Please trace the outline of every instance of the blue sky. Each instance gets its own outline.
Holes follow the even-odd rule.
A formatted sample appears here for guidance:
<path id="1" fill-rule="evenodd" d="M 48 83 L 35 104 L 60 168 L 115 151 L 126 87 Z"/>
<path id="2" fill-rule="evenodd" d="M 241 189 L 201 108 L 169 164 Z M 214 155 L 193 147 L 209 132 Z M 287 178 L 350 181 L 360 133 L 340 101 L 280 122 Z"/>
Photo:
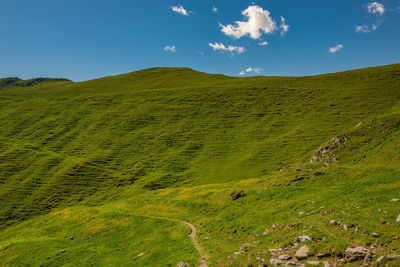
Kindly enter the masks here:
<path id="1" fill-rule="evenodd" d="M 77 81 L 130 72 L 140 69 L 161 66 L 187 67 L 210 73 L 221 73 L 234 76 L 265 75 L 310 75 L 400 62 L 400 0 L 363 1 L 359 0 L 338 0 L 332 1 L 310 0 L 268 0 L 262 1 L 226 0 L 144 0 L 0 0 L 0 77 L 15 76 L 26 78 L 42 76 L 49 77 L 65 77 Z"/>

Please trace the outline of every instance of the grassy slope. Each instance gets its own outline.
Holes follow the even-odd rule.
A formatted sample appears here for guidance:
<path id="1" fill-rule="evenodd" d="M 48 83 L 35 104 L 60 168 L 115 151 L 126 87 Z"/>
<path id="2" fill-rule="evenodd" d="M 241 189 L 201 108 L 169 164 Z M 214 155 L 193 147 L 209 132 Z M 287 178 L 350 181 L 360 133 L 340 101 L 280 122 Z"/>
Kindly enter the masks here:
<path id="1" fill-rule="evenodd" d="M 138 250 L 147 251 L 141 262 L 134 262 L 137 251 L 133 250 L 127 264 L 175 264 L 181 259 L 193 264 L 198 256 L 190 245 L 184 226 L 157 218 L 142 218 L 149 215 L 188 220 L 197 226 L 201 237 L 211 237 L 200 241 L 210 258 L 210 263 L 225 265 L 258 263 L 269 258 L 266 248 L 284 248 L 306 229 L 319 241 L 312 244 L 314 250 L 335 250 L 338 255 L 347 245 L 376 243 L 383 246 L 376 251 L 383 254 L 399 247 L 398 241 L 392 238 L 400 229 L 394 222 L 400 211 L 398 202 L 390 202 L 391 198 L 399 198 L 399 182 L 400 68 L 398 64 L 333 74 L 298 78 L 276 77 L 236 78 L 199 73 L 188 69 L 153 69 L 80 83 L 54 82 L 28 87 L 11 86 L 0 89 L 0 184 L 0 221 L 4 229 L 0 235 L 0 262 L 23 265 L 30 262 L 56 264 L 69 262 L 80 251 L 78 260 L 87 264 L 98 263 L 118 264 L 120 257 L 139 245 L 134 243 L 126 244 L 126 232 L 143 245 Z M 344 135 L 350 140 L 333 152 L 339 161 L 328 168 L 321 163 L 308 163 L 314 152 L 334 135 Z M 80 216 L 90 218 L 93 213 L 101 217 L 97 231 L 90 235 L 91 228 L 82 230 L 82 225 L 90 225 L 90 219 L 78 220 Z M 361 229 L 346 231 L 328 226 L 330 219 L 340 220 Z M 245 242 L 253 242 L 256 247 L 247 254 L 229 257 Z M 55 215 L 69 210 L 68 206 L 78 204 L 75 220 Z M 234 189 L 244 189 L 248 196 L 232 202 L 228 194 Z M 264 237 L 259 235 L 275 222 L 279 229 Z M 160 246 L 155 245 L 151 229 L 159 230 Z M 381 232 L 379 240 L 371 239 L 370 232 Z M 168 242 L 173 244 L 175 253 L 168 253 Z M 135 226 L 144 224 L 145 228 L 135 233 Z M 39 244 L 43 249 L 32 250 L 32 244 Z M 299 223 L 292 229 L 283 229 L 292 223 Z M 78 236 L 72 240 L 64 241 L 71 235 Z M 27 253 L 36 255 L 29 260 Z"/>

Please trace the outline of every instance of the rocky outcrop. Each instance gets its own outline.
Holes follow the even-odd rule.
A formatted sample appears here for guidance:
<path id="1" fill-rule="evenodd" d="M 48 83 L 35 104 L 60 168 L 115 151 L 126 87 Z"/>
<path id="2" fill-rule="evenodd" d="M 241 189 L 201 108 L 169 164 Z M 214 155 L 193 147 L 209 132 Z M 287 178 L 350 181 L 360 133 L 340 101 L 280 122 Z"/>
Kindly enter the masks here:
<path id="1" fill-rule="evenodd" d="M 338 161 L 335 154 L 336 151 L 340 150 L 340 147 L 349 139 L 345 136 L 334 136 L 330 141 L 323 145 L 315 152 L 310 161 L 311 162 L 319 162 L 330 163 L 334 163 Z"/>

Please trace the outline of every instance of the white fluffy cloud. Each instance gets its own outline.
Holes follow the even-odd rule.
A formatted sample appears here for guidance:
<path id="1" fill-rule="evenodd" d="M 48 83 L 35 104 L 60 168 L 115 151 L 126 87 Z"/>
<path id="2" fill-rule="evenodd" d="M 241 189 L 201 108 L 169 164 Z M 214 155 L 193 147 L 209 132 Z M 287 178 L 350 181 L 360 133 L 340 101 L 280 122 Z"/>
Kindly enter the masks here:
<path id="1" fill-rule="evenodd" d="M 165 49 L 163 50 L 167 52 L 171 52 L 175 53 L 176 51 L 176 47 L 175 46 L 171 46 L 167 45 L 162 49 Z"/>
<path id="2" fill-rule="evenodd" d="M 175 12 L 185 16 L 189 15 L 189 12 L 181 5 L 177 6 L 172 6 L 171 9 Z"/>
<path id="3" fill-rule="evenodd" d="M 215 42 L 217 43 L 209 43 L 209 46 L 213 48 L 214 51 L 218 51 L 216 50 L 223 51 L 228 51 L 233 53 L 237 52 L 236 53 L 240 54 L 245 52 L 246 50 L 244 47 L 228 45 L 229 46 L 226 46 L 222 43 L 221 42 L 219 43 Z"/>
<path id="4" fill-rule="evenodd" d="M 343 47 L 343 45 L 341 44 L 339 44 L 333 47 L 329 48 L 329 52 L 331 53 L 335 53 L 342 49 Z"/>
<path id="5" fill-rule="evenodd" d="M 247 21 L 235 21 L 236 25 L 229 24 L 225 25 L 220 24 L 221 31 L 227 35 L 236 38 L 240 38 L 248 34 L 252 39 L 259 39 L 263 33 L 268 34 L 274 32 L 277 28 L 275 21 L 271 18 L 269 10 L 265 10 L 261 7 L 253 5 L 242 11 L 243 16 L 247 17 Z"/>
<path id="6" fill-rule="evenodd" d="M 215 13 L 219 12 L 218 11 L 218 9 L 214 6 L 213 5 L 212 11 Z"/>
<path id="7" fill-rule="evenodd" d="M 281 17 L 281 22 L 280 26 L 281 30 L 281 34 L 282 36 L 286 34 L 287 31 L 288 33 L 288 29 L 289 31 L 290 26 L 286 24 L 286 20 L 285 18 L 281 16 L 280 19 Z"/>
<path id="8" fill-rule="evenodd" d="M 376 14 L 383 15 L 385 12 L 385 8 L 383 4 L 376 2 L 372 2 L 367 5 L 368 12 Z"/>
<path id="9" fill-rule="evenodd" d="M 259 45 L 262 46 L 267 46 L 268 44 L 268 42 L 267 41 L 266 41 L 259 42 Z"/>
<path id="10" fill-rule="evenodd" d="M 242 75 L 240 76 L 247 74 L 245 73 L 252 74 L 250 73 L 255 74 L 259 74 L 262 70 L 261 68 L 257 67 L 250 67 L 246 68 L 247 69 L 241 71 L 239 74 L 240 75 Z"/>

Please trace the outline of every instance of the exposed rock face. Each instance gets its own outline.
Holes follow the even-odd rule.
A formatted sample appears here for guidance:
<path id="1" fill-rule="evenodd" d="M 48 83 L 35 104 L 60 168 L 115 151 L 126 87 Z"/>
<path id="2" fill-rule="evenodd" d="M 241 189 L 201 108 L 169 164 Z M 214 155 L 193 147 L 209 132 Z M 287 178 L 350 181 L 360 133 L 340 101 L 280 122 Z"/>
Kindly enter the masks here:
<path id="1" fill-rule="evenodd" d="M 396 222 L 400 222 L 400 216 L 399 214 L 396 220 Z"/>
<path id="2" fill-rule="evenodd" d="M 306 259 L 308 257 L 308 253 L 309 249 L 307 245 L 305 245 L 300 248 L 300 249 L 296 251 L 295 257 L 299 260 Z"/>
<path id="3" fill-rule="evenodd" d="M 318 261 L 308 261 L 307 264 L 310 265 L 320 265 L 320 262 Z"/>
<path id="4" fill-rule="evenodd" d="M 368 254 L 368 249 L 360 246 L 354 248 L 350 248 L 350 247 L 346 249 L 345 254 L 348 258 L 355 260 L 363 258 Z"/>
<path id="5" fill-rule="evenodd" d="M 331 140 L 320 147 L 314 154 L 310 162 L 317 162 L 334 163 L 338 161 L 335 155 L 336 150 L 337 151 L 341 149 L 339 148 L 349 139 L 345 136 L 334 136 Z"/>
<path id="6" fill-rule="evenodd" d="M 187 264 L 183 262 L 179 262 L 177 265 L 177 267 L 188 267 L 188 265 Z"/>

